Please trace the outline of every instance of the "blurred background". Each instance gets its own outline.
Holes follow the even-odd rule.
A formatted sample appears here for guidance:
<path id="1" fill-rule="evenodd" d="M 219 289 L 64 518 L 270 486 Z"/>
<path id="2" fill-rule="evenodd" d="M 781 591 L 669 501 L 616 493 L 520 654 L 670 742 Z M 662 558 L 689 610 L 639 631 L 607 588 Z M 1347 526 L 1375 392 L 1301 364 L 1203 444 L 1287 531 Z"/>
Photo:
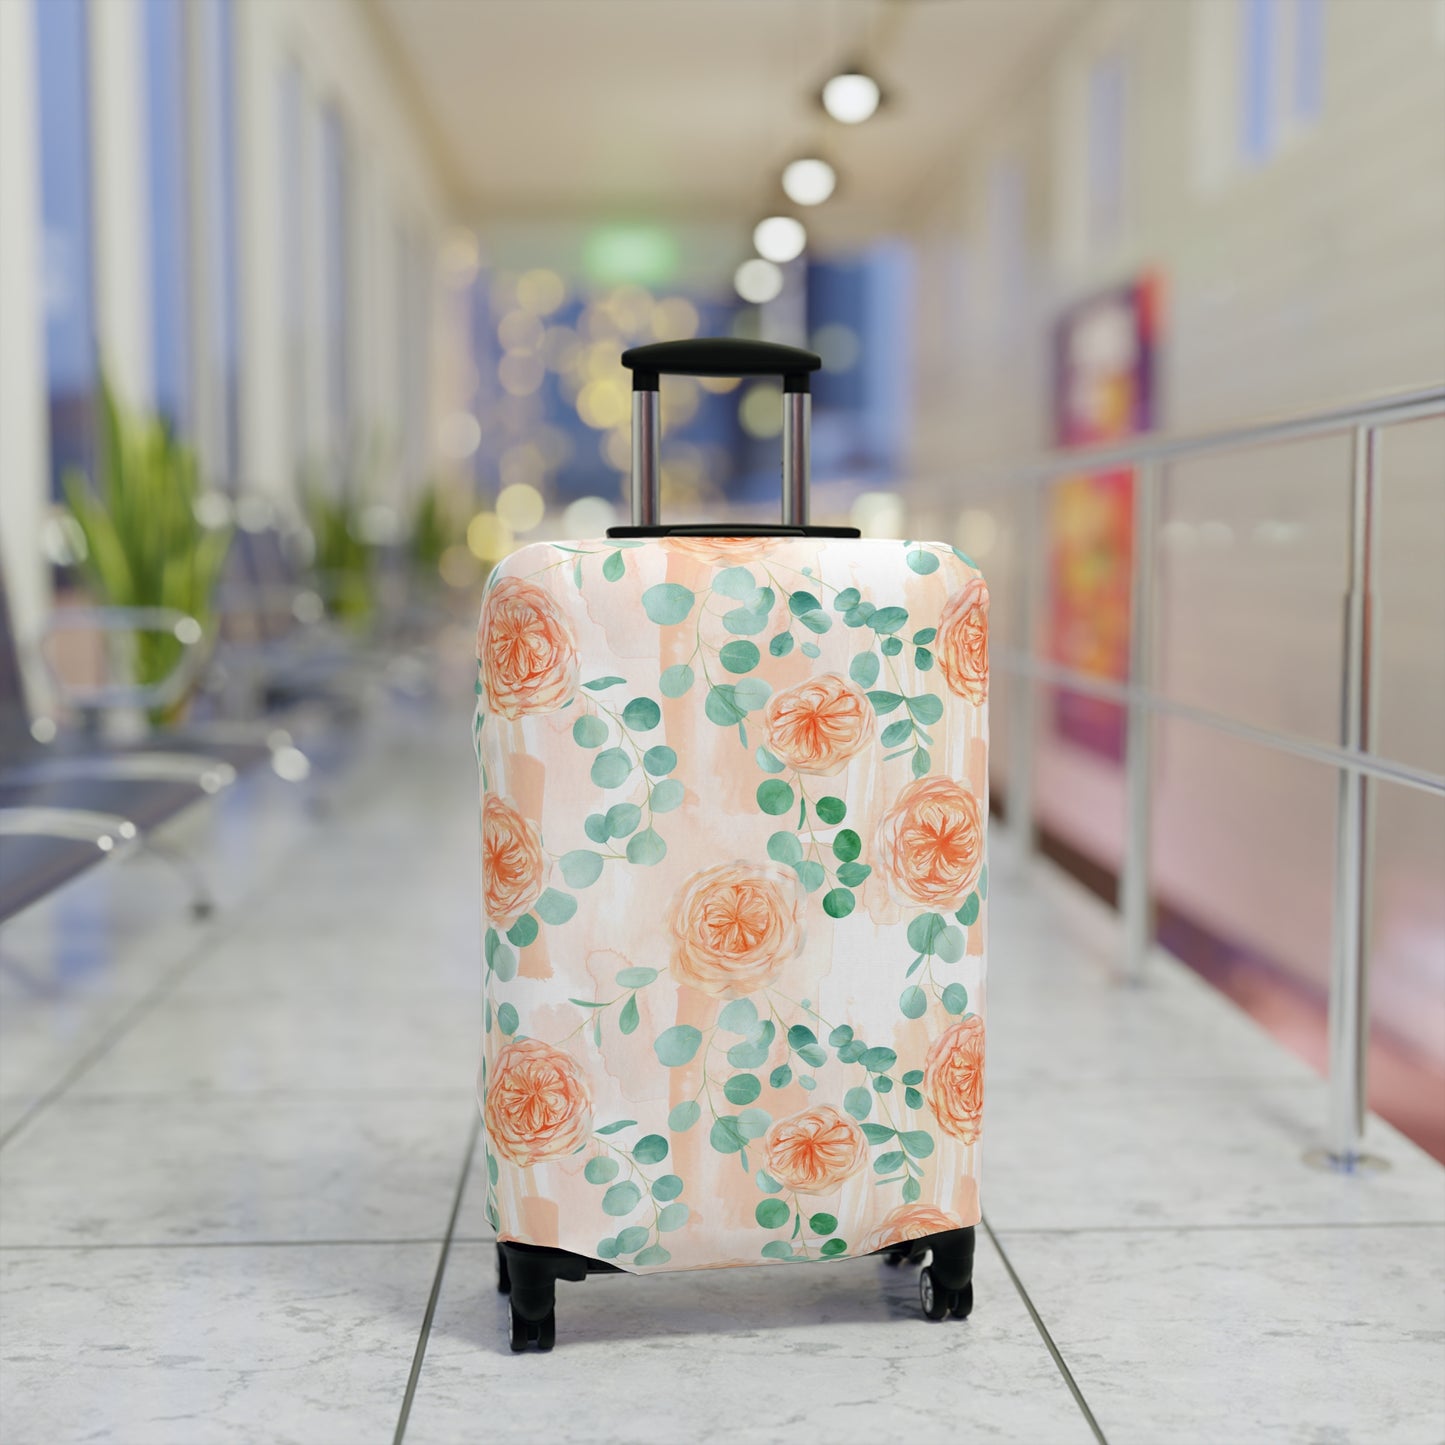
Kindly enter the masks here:
<path id="1" fill-rule="evenodd" d="M 1445 379 L 1445 3 L 1435 0 L 6 0 L 0 7 L 0 560 L 16 674 L 5 704 L 31 742 L 269 717 L 284 692 L 274 660 L 365 653 L 394 684 L 466 667 L 466 637 L 489 566 L 526 541 L 595 535 L 625 517 L 631 403 L 618 353 L 638 341 L 713 334 L 761 337 L 815 348 L 814 520 L 957 543 L 991 578 L 995 645 L 1118 682 L 1128 674 L 1134 507 L 1130 469 L 1088 470 L 1040 489 L 1016 486 L 1019 466 L 1043 451 L 1327 408 Z M 1172 465 L 1159 497 L 1150 610 L 1156 688 L 1180 702 L 1325 745 L 1340 741 L 1343 591 L 1350 540 L 1350 436 L 1332 433 Z M 1155 727 L 1152 878 L 1161 940 L 1318 1066 L 1325 1060 L 1337 789 L 1335 769 L 1163 716 Z M 1377 788 L 1372 828 L 1372 1103 L 1445 1159 L 1445 802 L 1421 788 Z M 1445 425 L 1437 415 L 1381 430 L 1371 745 L 1406 768 L 1445 773 Z M 1040 686 L 1022 732 L 1017 677 L 995 659 L 995 804 L 1008 816 L 1021 736 L 1032 743 L 1030 812 L 1044 851 L 1110 898 L 1125 854 L 1124 716 L 1118 701 Z M 777 387 L 677 380 L 664 388 L 664 515 L 671 521 L 776 515 Z M 150 635 L 94 608 L 162 608 L 166 627 Z"/>

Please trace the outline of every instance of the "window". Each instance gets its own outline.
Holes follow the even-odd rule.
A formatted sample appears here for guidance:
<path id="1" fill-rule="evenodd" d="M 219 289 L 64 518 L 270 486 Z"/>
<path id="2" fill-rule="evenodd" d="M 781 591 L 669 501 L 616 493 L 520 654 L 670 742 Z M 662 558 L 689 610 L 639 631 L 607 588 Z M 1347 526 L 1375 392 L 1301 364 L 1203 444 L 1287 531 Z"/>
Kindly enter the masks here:
<path id="1" fill-rule="evenodd" d="M 74 467 L 89 470 L 93 461 L 97 367 L 91 246 L 92 239 L 88 35 L 85 0 L 52 0 L 34 8 L 37 37 L 43 286 L 52 497 L 61 498 L 63 476 Z"/>
<path id="2" fill-rule="evenodd" d="M 322 208 L 328 430 L 333 464 L 341 468 L 343 480 L 348 480 L 353 454 L 351 393 L 350 226 L 350 186 L 348 144 L 343 119 L 334 105 L 326 107 L 322 130 Z"/>
<path id="3" fill-rule="evenodd" d="M 205 448 L 207 468 L 215 479 L 234 487 L 239 473 L 239 391 L 240 349 L 237 260 L 236 169 L 234 97 L 234 42 L 231 0 L 206 0 L 190 12 L 198 26 L 199 92 L 205 112 L 200 129 L 202 140 L 199 178 L 204 210 L 204 285 L 200 290 L 206 310 L 198 378 L 206 388 L 210 419 Z"/>
<path id="4" fill-rule="evenodd" d="M 150 227 L 150 274 L 153 322 L 154 399 L 158 415 L 178 432 L 188 432 L 191 423 L 190 250 L 191 235 L 187 145 L 188 125 L 185 11 L 171 0 L 145 0 L 144 41 L 147 69 L 146 108 Z"/>
<path id="5" fill-rule="evenodd" d="M 1319 118 L 1323 102 L 1325 0 L 1240 0 L 1240 21 L 1239 154 L 1246 163 L 1259 163 L 1272 158 L 1291 135 Z"/>
<path id="6" fill-rule="evenodd" d="M 1106 251 L 1120 240 L 1124 228 L 1126 117 L 1126 73 L 1123 57 L 1116 52 L 1099 57 L 1090 68 L 1088 80 L 1087 117 L 1087 241 L 1091 252 Z"/>
<path id="7" fill-rule="evenodd" d="M 289 436 L 289 460 L 295 477 L 301 476 L 308 447 L 308 401 L 310 390 L 307 357 L 307 313 L 305 280 L 307 245 L 304 173 L 305 138 L 303 81 L 299 68 L 293 61 L 285 66 L 280 75 L 280 155 L 278 159 L 281 187 L 282 293 L 284 316 L 287 421 Z"/>

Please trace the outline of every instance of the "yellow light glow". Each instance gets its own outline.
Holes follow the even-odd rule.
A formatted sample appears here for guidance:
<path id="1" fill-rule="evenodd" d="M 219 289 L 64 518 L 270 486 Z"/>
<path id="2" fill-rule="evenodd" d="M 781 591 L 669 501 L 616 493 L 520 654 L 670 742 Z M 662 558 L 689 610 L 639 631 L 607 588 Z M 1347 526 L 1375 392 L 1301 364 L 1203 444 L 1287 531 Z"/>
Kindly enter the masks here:
<path id="1" fill-rule="evenodd" d="M 551 270 L 541 268 L 527 271 L 518 281 L 517 292 L 518 300 L 523 307 L 539 316 L 549 315 L 562 304 L 566 296 L 566 286 L 561 276 Z"/>
<path id="2" fill-rule="evenodd" d="M 727 394 L 737 389 L 740 384 L 740 378 L 732 377 L 704 377 L 698 379 L 698 384 L 706 391 L 713 394 Z"/>
<path id="3" fill-rule="evenodd" d="M 660 301 L 652 309 L 649 326 L 655 339 L 689 339 L 696 336 L 700 323 L 699 313 L 694 305 L 685 298 L 675 297 Z"/>
<path id="4" fill-rule="evenodd" d="M 515 539 L 510 528 L 495 512 L 486 511 L 475 514 L 467 528 L 467 546 L 474 557 L 485 562 L 496 561 L 508 554 L 514 545 Z"/>
<path id="5" fill-rule="evenodd" d="M 630 417 L 630 395 L 618 380 L 609 377 L 588 382 L 582 389 L 577 400 L 577 412 L 585 424 L 597 430 L 603 430 L 620 425 Z"/>
<path id="6" fill-rule="evenodd" d="M 532 352 L 540 350 L 544 335 L 544 327 L 538 317 L 525 310 L 518 309 L 507 313 L 497 327 L 497 336 L 503 347 L 509 351 L 527 351 Z"/>
<path id="7" fill-rule="evenodd" d="M 545 513 L 545 500 L 537 488 L 526 483 L 518 483 L 502 488 L 497 500 L 496 511 L 500 520 L 516 534 L 522 534 L 532 530 L 541 522 Z"/>
<path id="8" fill-rule="evenodd" d="M 510 395 L 516 397 L 529 396 L 539 388 L 546 372 L 540 357 L 528 352 L 508 352 L 498 365 L 498 378 L 504 390 Z"/>
<path id="9" fill-rule="evenodd" d="M 578 322 L 578 329 L 589 341 L 596 342 L 604 339 L 613 343 L 620 337 L 621 331 L 619 325 L 608 306 L 600 302 L 595 302 L 583 309 Z"/>
<path id="10" fill-rule="evenodd" d="M 782 388 L 775 383 L 755 383 L 748 388 L 739 405 L 739 423 L 749 436 L 759 439 L 765 439 L 779 436 L 782 426 Z"/>
<path id="11" fill-rule="evenodd" d="M 649 292 L 637 285 L 623 285 L 613 291 L 605 304 L 610 314 L 625 333 L 632 335 L 639 335 L 649 324 L 654 306 L 653 298 Z"/>

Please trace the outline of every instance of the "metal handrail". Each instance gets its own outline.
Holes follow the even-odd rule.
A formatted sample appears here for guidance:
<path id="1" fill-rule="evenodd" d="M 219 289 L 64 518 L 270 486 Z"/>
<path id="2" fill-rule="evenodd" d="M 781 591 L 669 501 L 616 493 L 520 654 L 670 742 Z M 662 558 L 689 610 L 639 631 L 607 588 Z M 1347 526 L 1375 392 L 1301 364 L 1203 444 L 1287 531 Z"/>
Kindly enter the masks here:
<path id="1" fill-rule="evenodd" d="M 1329 1121 L 1327 1145 L 1316 1155 L 1330 1166 L 1348 1173 L 1380 1164 L 1362 1151 L 1366 1107 L 1368 928 L 1372 783 L 1386 782 L 1445 797 L 1445 777 L 1373 754 L 1375 511 L 1381 429 L 1445 413 L 1445 382 L 1343 406 L 1194 433 L 1146 435 L 1121 443 L 1051 453 L 1023 463 L 984 471 L 982 481 L 1027 491 L 1022 505 L 1018 597 L 1023 648 L 992 647 L 991 661 L 1030 684 L 1016 690 L 1010 711 L 1009 813 L 1025 852 L 1032 849 L 1034 836 L 1033 763 L 1036 682 L 1119 701 L 1127 711 L 1125 774 L 1127 830 L 1120 885 L 1125 976 L 1142 982 L 1154 931 L 1150 881 L 1153 717 L 1168 715 L 1294 756 L 1334 766 L 1339 773 L 1329 1018 Z M 1155 545 L 1160 482 L 1170 464 L 1195 457 L 1341 433 L 1352 437 L 1340 744 L 1330 745 L 1241 721 L 1162 696 L 1153 689 Z M 1128 681 L 1120 683 L 1056 665 L 1033 652 L 1041 563 L 1043 487 L 1062 478 L 1123 467 L 1135 469 Z"/>

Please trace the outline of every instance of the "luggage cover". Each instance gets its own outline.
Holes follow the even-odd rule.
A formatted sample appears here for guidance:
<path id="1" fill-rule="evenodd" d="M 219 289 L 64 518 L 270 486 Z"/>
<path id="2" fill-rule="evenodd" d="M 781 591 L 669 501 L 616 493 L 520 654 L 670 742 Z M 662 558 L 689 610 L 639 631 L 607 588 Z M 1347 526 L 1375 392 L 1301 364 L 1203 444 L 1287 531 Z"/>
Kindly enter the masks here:
<path id="1" fill-rule="evenodd" d="M 486 1211 L 501 1240 L 561 1248 L 636 1272 L 843 1257 L 977 1222 L 985 1026 L 988 591 L 972 561 L 946 544 L 788 536 L 682 536 L 533 544 L 509 556 L 489 577 L 478 630 L 475 741 L 481 772 L 485 1027 L 480 1085 L 488 1184 Z"/>

